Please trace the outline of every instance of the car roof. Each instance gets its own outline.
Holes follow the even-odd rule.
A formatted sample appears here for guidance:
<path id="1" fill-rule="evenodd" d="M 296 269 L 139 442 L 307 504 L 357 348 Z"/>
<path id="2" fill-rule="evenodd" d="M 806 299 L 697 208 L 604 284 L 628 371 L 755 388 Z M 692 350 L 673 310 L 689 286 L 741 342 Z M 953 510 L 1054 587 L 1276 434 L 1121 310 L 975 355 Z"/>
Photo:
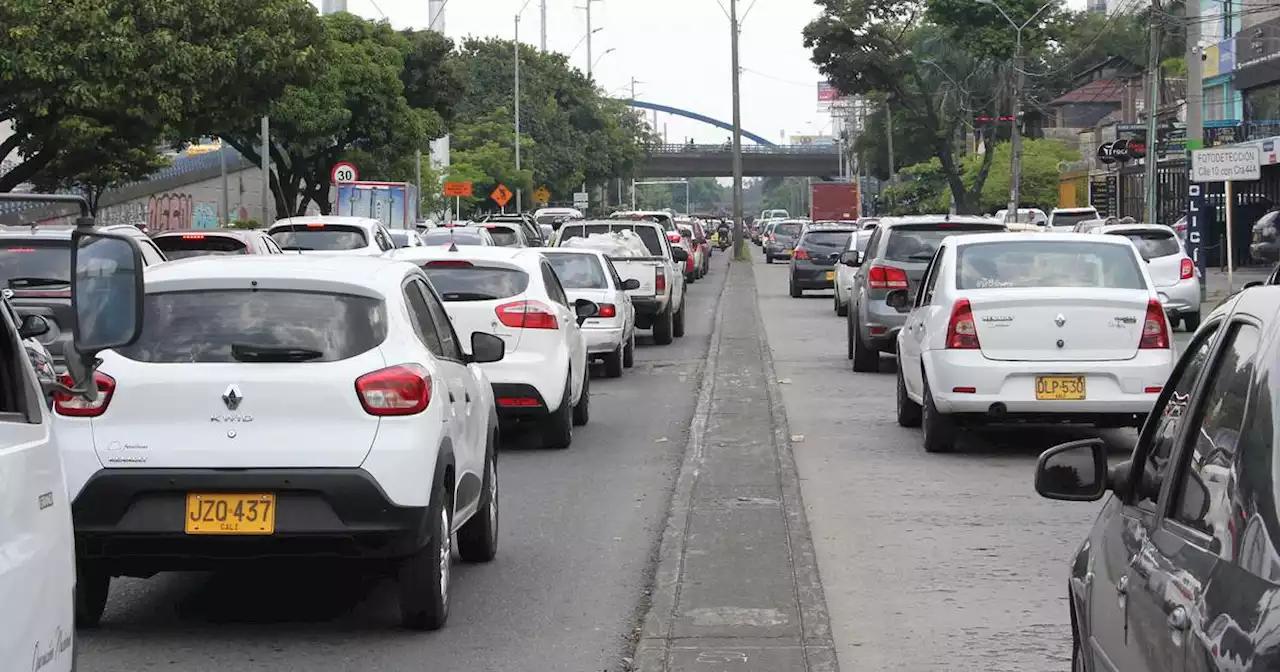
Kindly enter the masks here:
<path id="1" fill-rule="evenodd" d="M 381 221 L 376 219 L 361 217 L 317 215 L 315 216 L 300 216 L 281 219 L 274 222 L 268 229 L 289 225 L 303 225 L 313 223 L 354 226 L 370 231 L 382 225 Z"/>
<path id="2" fill-rule="evenodd" d="M 960 215 L 939 214 L 935 215 L 915 215 L 884 217 L 880 218 L 879 223 L 880 228 L 889 228 L 900 225 L 919 224 L 938 224 L 936 223 L 1003 225 L 999 222 L 987 217 L 972 215 Z"/>
<path id="3" fill-rule="evenodd" d="M 1112 245 L 1131 245 L 1127 238 L 1098 236 L 1093 234 L 1068 232 L 1044 232 L 1028 233 L 1027 232 L 996 232 L 958 236 L 955 245 L 959 246 L 990 242 L 1059 241 L 1094 242 Z"/>
<path id="4" fill-rule="evenodd" d="M 1050 212 L 1054 213 L 1075 214 L 1083 214 L 1091 212 L 1096 213 L 1097 209 L 1092 206 L 1088 206 L 1084 207 L 1055 208 Z"/>
<path id="5" fill-rule="evenodd" d="M 1177 234 L 1171 227 L 1160 224 L 1138 223 L 1131 224 L 1118 224 L 1104 225 L 1091 229 L 1089 233 L 1098 234 L 1103 234 L 1126 231 L 1157 231 L 1166 232 L 1175 235 Z"/>
<path id="6" fill-rule="evenodd" d="M 535 263 L 540 256 L 539 248 L 524 248 L 493 246 L 459 246 L 454 249 L 450 247 L 433 245 L 429 246 L 409 248 L 397 248 L 386 255 L 391 259 L 415 262 L 450 259 L 484 261 L 505 262 L 517 265 Z"/>
<path id="7" fill-rule="evenodd" d="M 271 288 L 326 289 L 376 298 L 385 298 L 387 293 L 378 288 L 398 284 L 405 274 L 416 268 L 411 264 L 384 257 L 343 256 L 318 254 L 286 254 L 282 255 L 261 255 L 194 257 L 178 260 L 148 268 L 145 280 L 147 290 L 176 291 L 216 288 L 251 287 L 249 283 L 266 282 Z"/>
<path id="8" fill-rule="evenodd" d="M 0 226 L 0 236 L 15 237 L 25 237 L 29 239 L 60 240 L 70 240 L 71 234 L 78 228 L 74 225 L 59 225 L 48 226 Z M 127 224 L 97 225 L 92 230 L 100 232 L 121 233 L 134 237 L 145 238 L 150 237 L 135 226 Z"/>

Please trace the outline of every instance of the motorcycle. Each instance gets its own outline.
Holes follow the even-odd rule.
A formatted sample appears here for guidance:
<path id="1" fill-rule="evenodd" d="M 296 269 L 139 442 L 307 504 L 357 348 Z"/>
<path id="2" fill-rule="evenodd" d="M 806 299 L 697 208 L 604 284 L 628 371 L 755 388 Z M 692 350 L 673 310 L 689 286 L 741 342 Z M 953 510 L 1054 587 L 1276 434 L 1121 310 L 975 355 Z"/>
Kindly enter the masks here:
<path id="1" fill-rule="evenodd" d="M 732 242 L 730 240 L 731 236 L 727 230 L 720 230 L 716 232 L 716 245 L 718 249 L 722 251 L 728 248 Z"/>

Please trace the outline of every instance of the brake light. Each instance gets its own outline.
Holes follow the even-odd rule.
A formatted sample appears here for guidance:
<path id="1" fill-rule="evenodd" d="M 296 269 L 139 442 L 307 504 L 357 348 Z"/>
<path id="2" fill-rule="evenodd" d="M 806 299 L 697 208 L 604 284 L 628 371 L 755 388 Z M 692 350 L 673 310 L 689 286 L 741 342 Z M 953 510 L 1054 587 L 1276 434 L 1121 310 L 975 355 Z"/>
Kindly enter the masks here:
<path id="1" fill-rule="evenodd" d="M 13 253 L 30 253 L 35 252 L 35 248 L 8 248 L 7 251 Z"/>
<path id="2" fill-rule="evenodd" d="M 456 268 L 473 267 L 472 263 L 468 261 L 454 260 L 440 260 L 436 261 L 431 261 L 426 264 L 425 267 L 430 268 Z"/>
<path id="3" fill-rule="evenodd" d="M 614 304 L 604 303 L 600 303 L 598 312 L 597 317 L 602 318 L 613 318 L 617 316 L 616 306 Z"/>
<path id="4" fill-rule="evenodd" d="M 954 304 L 948 326 L 946 344 L 946 349 L 979 349 L 980 345 L 970 304 L 967 299 L 960 299 Z"/>
<path id="5" fill-rule="evenodd" d="M 674 243 L 680 243 L 682 239 L 681 234 L 672 232 L 667 234 L 667 238 L 669 242 Z"/>
<path id="6" fill-rule="evenodd" d="M 512 398 L 496 398 L 497 405 L 503 407 L 522 407 L 526 408 L 533 407 L 538 407 L 542 405 L 540 401 L 536 398 L 524 397 L 516 397 Z"/>
<path id="7" fill-rule="evenodd" d="M 889 266 L 872 266 L 868 272 L 868 285 L 870 289 L 890 290 L 895 289 L 908 289 L 908 282 L 906 272 L 902 269 Z"/>
<path id="8" fill-rule="evenodd" d="M 806 249 L 801 248 L 794 250 L 793 259 L 798 260 L 809 260 L 810 257 Z"/>
<path id="9" fill-rule="evenodd" d="M 666 291 L 666 277 L 664 269 L 657 269 L 655 275 L 655 293 L 661 293 Z"/>
<path id="10" fill-rule="evenodd" d="M 324 228 L 326 224 L 322 223 L 307 223 L 306 226 L 308 228 Z"/>
<path id="11" fill-rule="evenodd" d="M 431 402 L 432 382 L 430 375 L 424 367 L 415 363 L 407 363 L 389 367 L 363 375 L 354 382 L 360 401 L 367 413 L 377 416 L 398 416 L 413 415 L 424 411 Z"/>
<path id="12" fill-rule="evenodd" d="M 546 329 L 558 329 L 558 320 L 550 307 L 543 303 L 536 301 L 522 300 L 500 305 L 495 310 L 497 317 L 502 324 L 511 328 Z"/>
<path id="13" fill-rule="evenodd" d="M 95 371 L 94 378 L 99 391 L 96 401 L 91 402 L 80 396 L 58 392 L 54 394 L 55 401 L 54 410 L 60 415 L 74 417 L 97 417 L 104 413 L 113 395 L 115 387 L 115 379 L 102 372 Z M 69 374 L 63 374 L 59 377 L 61 383 L 69 387 L 74 387 L 74 382 Z"/>
<path id="14" fill-rule="evenodd" d="M 1188 258 L 1183 258 L 1180 267 L 1180 279 L 1191 279 L 1194 275 L 1194 266 L 1192 260 Z"/>
<path id="15" fill-rule="evenodd" d="M 776 242 L 776 235 L 774 234 L 769 234 L 768 238 L 770 242 Z"/>
<path id="16" fill-rule="evenodd" d="M 180 237 L 184 240 L 202 240 L 206 237 L 204 234 L 184 234 Z"/>
<path id="17" fill-rule="evenodd" d="M 1164 311 L 1160 303 L 1155 300 L 1150 300 L 1147 308 L 1142 335 L 1139 346 L 1140 349 L 1166 349 L 1170 347 L 1167 323 Z"/>

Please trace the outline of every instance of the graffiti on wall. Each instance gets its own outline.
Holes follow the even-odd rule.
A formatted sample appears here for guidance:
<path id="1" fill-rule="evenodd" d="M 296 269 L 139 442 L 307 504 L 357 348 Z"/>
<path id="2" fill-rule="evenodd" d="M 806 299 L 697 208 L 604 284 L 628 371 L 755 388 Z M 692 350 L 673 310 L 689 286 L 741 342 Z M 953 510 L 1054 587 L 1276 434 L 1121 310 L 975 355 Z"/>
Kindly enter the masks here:
<path id="1" fill-rule="evenodd" d="M 147 227 L 152 231 L 191 228 L 193 219 L 194 202 L 189 194 L 165 193 L 152 196 L 147 203 Z"/>

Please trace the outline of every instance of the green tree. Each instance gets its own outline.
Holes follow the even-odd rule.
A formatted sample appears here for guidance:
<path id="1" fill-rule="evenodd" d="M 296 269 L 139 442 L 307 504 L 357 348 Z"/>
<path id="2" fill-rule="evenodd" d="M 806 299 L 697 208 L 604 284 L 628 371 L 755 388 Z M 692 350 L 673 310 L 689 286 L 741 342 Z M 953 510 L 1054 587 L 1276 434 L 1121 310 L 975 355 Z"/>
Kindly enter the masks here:
<path id="1" fill-rule="evenodd" d="M 463 212 L 472 213 L 498 209 L 498 205 L 490 200 L 489 196 L 500 183 L 512 190 L 521 189 L 528 193 L 533 189 L 534 170 L 523 167 L 519 172 L 514 169 L 514 127 L 511 113 L 506 108 L 498 107 L 474 122 L 455 124 L 451 140 L 451 154 L 447 177 L 448 181 L 472 182 L 473 197 L 460 199 Z M 521 152 L 538 147 L 536 142 L 527 134 L 521 133 Z"/>
<path id="2" fill-rule="evenodd" d="M 140 180 L 171 164 L 170 160 L 151 147 L 132 146 L 129 140 L 115 137 L 104 126 L 83 129 L 86 138 L 96 136 L 96 142 L 77 143 L 59 152 L 54 159 L 32 178 L 31 182 L 38 192 L 70 192 L 82 194 L 88 200 L 92 214 L 96 215 L 101 197 L 107 190 Z"/>
<path id="3" fill-rule="evenodd" d="M 15 135 L 0 143 L 0 160 L 13 165 L 0 179 L 0 193 L 37 178 L 45 187 L 60 182 L 103 185 L 146 168 L 157 148 L 261 116 L 287 83 L 305 80 L 316 68 L 316 45 L 322 33 L 314 8 L 304 0 L 191 0 L 179 3 L 160 0 L 64 0 L 55 4 L 42 0 L 4 0 L 0 10 L 0 122 L 11 121 Z M 87 166 L 83 161 L 101 162 L 104 139 L 109 138 L 107 150 L 122 152 L 112 166 Z"/>

